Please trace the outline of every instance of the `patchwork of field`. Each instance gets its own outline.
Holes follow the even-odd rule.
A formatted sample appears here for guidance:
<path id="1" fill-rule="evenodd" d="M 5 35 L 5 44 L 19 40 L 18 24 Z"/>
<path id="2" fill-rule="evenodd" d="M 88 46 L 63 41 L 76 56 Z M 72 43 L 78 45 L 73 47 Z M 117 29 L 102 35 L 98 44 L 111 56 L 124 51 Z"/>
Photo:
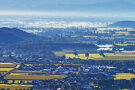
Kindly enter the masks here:
<path id="1" fill-rule="evenodd" d="M 135 78 L 135 74 L 127 73 L 116 73 L 118 74 L 114 75 L 115 78 L 113 79 L 118 80 L 123 79 L 130 80 L 134 78 Z"/>
<path id="2" fill-rule="evenodd" d="M 62 51 L 63 52 L 55 52 L 55 55 L 60 56 L 65 56 L 66 59 L 73 58 L 71 59 L 76 58 L 78 58 L 84 60 L 135 60 L 135 51 L 125 51 L 113 53 L 104 53 L 104 56 L 102 56 L 98 53 L 90 53 L 88 57 L 86 57 L 85 53 L 79 53 L 76 55 L 72 52 L 74 51 L 70 52 L 66 52 Z"/>
<path id="3" fill-rule="evenodd" d="M 34 86 L 29 84 L 31 84 L 33 80 L 47 80 L 58 79 L 62 79 L 67 77 L 67 75 L 55 75 L 55 73 L 51 74 L 53 73 L 48 72 L 32 71 L 26 71 L 18 70 L 20 66 L 20 64 L 6 63 L 0 63 L 1 67 L 0 68 L 0 72 L 2 76 L 3 74 L 5 81 L 6 79 L 8 84 L 4 84 L 5 83 L 2 80 L 0 83 L 3 83 L 3 84 L 0 84 L 0 89 L 4 88 L 5 89 L 15 90 L 18 89 L 18 90 L 23 89 L 30 90 L 31 86 L 32 87 Z M 80 64 L 54 64 L 55 66 L 68 65 L 80 66 Z M 26 64 L 26 66 L 34 66 L 31 64 Z M 77 73 L 79 72 L 75 72 L 73 73 Z M 48 65 L 50 64 L 45 64 Z M 44 64 L 43 65 L 44 67 Z"/>
<path id="4" fill-rule="evenodd" d="M 68 76 L 66 75 L 8 75 L 4 78 L 8 80 L 45 80 L 58 79 L 66 78 Z"/>
<path id="5" fill-rule="evenodd" d="M 17 90 L 24 89 L 29 89 L 34 86 L 30 85 L 23 85 L 11 84 L 0 84 L 0 89 L 2 89 L 3 90 L 4 87 L 4 90 L 5 90 L 9 90 L 7 89 L 10 88 L 10 90 L 14 90 L 19 89 Z"/>
<path id="6" fill-rule="evenodd" d="M 14 63 L 0 63 L 0 73 L 2 76 L 11 71 L 15 69 L 18 69 L 20 66 L 20 64 L 15 63 L 17 64 Z"/>

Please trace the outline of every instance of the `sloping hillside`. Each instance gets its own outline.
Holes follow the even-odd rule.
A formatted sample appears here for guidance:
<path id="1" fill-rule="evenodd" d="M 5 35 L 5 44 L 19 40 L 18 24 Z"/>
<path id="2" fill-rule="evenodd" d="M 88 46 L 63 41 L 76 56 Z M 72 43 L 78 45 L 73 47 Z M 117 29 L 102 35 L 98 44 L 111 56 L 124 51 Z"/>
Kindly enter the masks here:
<path id="1" fill-rule="evenodd" d="M 2 27 L 4 28 L 0 28 L 0 43 L 17 43 L 15 42 L 23 41 L 23 40 L 28 38 L 32 38 L 37 37 L 35 35 L 27 33 L 21 30 L 14 28 L 10 28 Z"/>
<path id="2" fill-rule="evenodd" d="M 124 27 L 135 28 L 135 21 L 121 21 L 114 23 L 108 26 L 113 27 Z"/>

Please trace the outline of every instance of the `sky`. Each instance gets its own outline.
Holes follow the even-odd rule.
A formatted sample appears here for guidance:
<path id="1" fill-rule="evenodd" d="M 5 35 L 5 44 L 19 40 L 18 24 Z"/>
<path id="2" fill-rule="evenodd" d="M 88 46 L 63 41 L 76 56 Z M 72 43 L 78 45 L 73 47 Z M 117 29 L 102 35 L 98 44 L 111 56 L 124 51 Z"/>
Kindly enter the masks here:
<path id="1" fill-rule="evenodd" d="M 117 16 L 134 17 L 135 7 L 135 1 L 133 0 L 0 0 L 0 15 L 42 15 L 59 16 Z"/>

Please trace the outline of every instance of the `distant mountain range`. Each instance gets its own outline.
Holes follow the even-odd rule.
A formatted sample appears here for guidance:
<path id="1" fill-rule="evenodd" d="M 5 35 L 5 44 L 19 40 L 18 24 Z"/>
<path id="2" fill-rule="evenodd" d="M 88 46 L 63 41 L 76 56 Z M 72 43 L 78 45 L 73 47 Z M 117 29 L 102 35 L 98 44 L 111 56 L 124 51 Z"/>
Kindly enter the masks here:
<path id="1" fill-rule="evenodd" d="M 109 27 L 124 27 L 122 28 L 126 27 L 124 28 L 128 27 L 131 28 L 135 28 L 135 21 L 120 21 L 109 25 Z"/>
<path id="2" fill-rule="evenodd" d="M 35 38 L 37 36 L 34 35 L 23 31 L 15 28 L 11 28 L 3 27 L 4 28 L 0 28 L 0 43 L 9 43 L 7 44 L 12 43 L 14 43 L 22 41 L 25 39 L 31 38 Z"/>

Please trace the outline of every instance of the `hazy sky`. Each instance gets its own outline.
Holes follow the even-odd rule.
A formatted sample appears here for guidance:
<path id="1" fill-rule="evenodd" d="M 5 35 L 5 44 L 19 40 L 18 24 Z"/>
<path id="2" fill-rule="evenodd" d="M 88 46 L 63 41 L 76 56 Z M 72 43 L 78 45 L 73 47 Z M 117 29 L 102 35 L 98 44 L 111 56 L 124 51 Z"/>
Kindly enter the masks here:
<path id="1" fill-rule="evenodd" d="M 46 15 L 44 14 L 49 15 L 74 15 L 92 16 L 127 16 L 135 16 L 134 14 L 135 10 L 135 1 L 133 0 L 0 0 L 0 15 L 15 15 L 13 14 L 20 15 Z"/>

